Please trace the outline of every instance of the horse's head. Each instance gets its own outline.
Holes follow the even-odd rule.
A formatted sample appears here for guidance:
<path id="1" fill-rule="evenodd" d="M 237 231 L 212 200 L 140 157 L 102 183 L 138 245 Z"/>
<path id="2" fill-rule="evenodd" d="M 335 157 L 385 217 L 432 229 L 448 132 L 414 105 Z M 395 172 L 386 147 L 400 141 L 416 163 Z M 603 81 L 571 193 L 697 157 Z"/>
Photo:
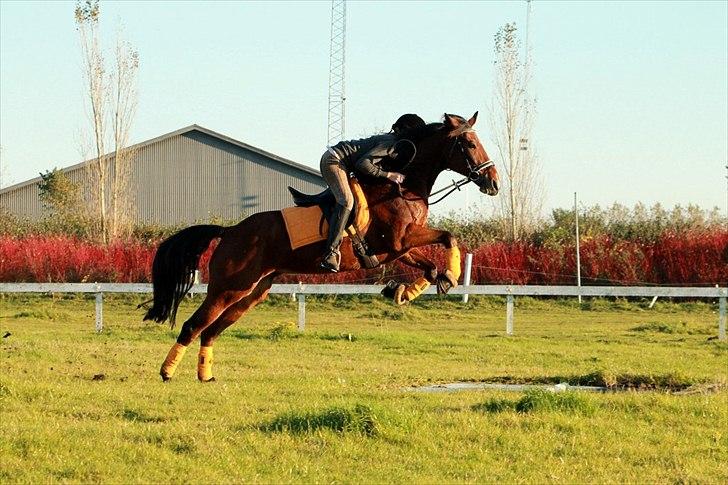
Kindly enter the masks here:
<path id="1" fill-rule="evenodd" d="M 468 120 L 456 115 L 444 114 L 444 124 L 449 142 L 445 152 L 447 168 L 466 176 L 478 186 L 481 192 L 493 196 L 497 194 L 499 189 L 499 177 L 494 164 L 490 159 L 473 128 L 477 118 L 477 112 Z"/>

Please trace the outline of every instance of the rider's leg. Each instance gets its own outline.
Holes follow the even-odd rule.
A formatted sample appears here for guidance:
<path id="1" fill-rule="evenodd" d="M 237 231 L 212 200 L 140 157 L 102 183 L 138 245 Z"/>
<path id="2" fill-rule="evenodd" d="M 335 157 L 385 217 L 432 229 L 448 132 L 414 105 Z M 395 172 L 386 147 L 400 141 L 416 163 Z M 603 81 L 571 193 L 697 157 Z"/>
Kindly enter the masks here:
<path id="1" fill-rule="evenodd" d="M 350 188 L 346 171 L 335 157 L 328 156 L 328 151 L 321 160 L 321 172 L 336 199 L 337 203 L 329 229 L 326 247 L 326 252 L 320 266 L 336 273 L 339 269 L 340 257 L 339 248 L 354 202 L 353 196 Z"/>
<path id="2" fill-rule="evenodd" d="M 326 247 L 326 252 L 320 266 L 333 272 L 338 272 L 340 263 L 340 253 L 339 248 L 343 238 L 343 233 L 346 227 L 351 211 L 351 210 L 337 203 L 336 209 L 331 222 Z"/>

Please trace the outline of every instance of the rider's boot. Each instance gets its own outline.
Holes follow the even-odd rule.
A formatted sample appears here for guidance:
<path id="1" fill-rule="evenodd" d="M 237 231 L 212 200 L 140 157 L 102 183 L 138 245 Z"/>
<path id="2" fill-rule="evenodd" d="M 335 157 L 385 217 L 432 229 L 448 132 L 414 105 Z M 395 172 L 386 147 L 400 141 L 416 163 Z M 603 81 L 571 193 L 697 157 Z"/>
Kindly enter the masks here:
<path id="1" fill-rule="evenodd" d="M 339 247 L 343 238 L 343 233 L 346 227 L 351 211 L 345 207 L 337 204 L 329 229 L 325 255 L 320 265 L 323 268 L 333 272 L 339 272 L 340 256 Z"/>

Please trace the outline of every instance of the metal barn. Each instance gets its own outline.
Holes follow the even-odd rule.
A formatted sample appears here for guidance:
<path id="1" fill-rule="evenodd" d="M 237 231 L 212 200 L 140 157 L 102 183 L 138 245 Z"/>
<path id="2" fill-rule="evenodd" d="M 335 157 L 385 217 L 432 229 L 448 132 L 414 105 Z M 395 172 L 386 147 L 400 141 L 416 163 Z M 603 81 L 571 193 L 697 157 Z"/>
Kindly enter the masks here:
<path id="1" fill-rule="evenodd" d="M 212 216 L 233 220 L 261 211 L 276 210 L 293 205 L 286 187 L 290 185 L 302 191 L 311 193 L 320 192 L 326 185 L 318 171 L 199 126 L 193 125 L 136 145 L 136 156 L 132 171 L 131 189 L 134 197 L 138 222 L 164 224 L 194 223 L 208 219 Z M 38 196 L 38 184 L 40 177 L 0 190 L 0 207 L 16 215 L 38 220 L 42 215 L 44 210 Z M 84 162 L 61 170 L 74 182 L 81 182 L 85 175 Z"/>

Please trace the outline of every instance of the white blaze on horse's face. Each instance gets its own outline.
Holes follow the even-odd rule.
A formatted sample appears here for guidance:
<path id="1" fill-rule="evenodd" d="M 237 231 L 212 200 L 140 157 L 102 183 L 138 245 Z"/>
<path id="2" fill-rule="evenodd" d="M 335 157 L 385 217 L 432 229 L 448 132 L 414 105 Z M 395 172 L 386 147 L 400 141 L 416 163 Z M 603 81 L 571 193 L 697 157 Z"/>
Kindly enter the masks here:
<path id="1" fill-rule="evenodd" d="M 493 196 L 497 194 L 499 189 L 499 178 L 496 168 L 484 148 L 473 128 L 477 119 L 478 111 L 470 119 L 466 121 L 460 116 L 445 114 L 445 124 L 450 130 L 448 136 L 455 139 L 451 153 L 451 161 L 458 164 L 450 167 L 452 169 L 470 178 L 479 187 L 481 192 Z M 457 152 L 461 153 L 460 157 Z"/>

